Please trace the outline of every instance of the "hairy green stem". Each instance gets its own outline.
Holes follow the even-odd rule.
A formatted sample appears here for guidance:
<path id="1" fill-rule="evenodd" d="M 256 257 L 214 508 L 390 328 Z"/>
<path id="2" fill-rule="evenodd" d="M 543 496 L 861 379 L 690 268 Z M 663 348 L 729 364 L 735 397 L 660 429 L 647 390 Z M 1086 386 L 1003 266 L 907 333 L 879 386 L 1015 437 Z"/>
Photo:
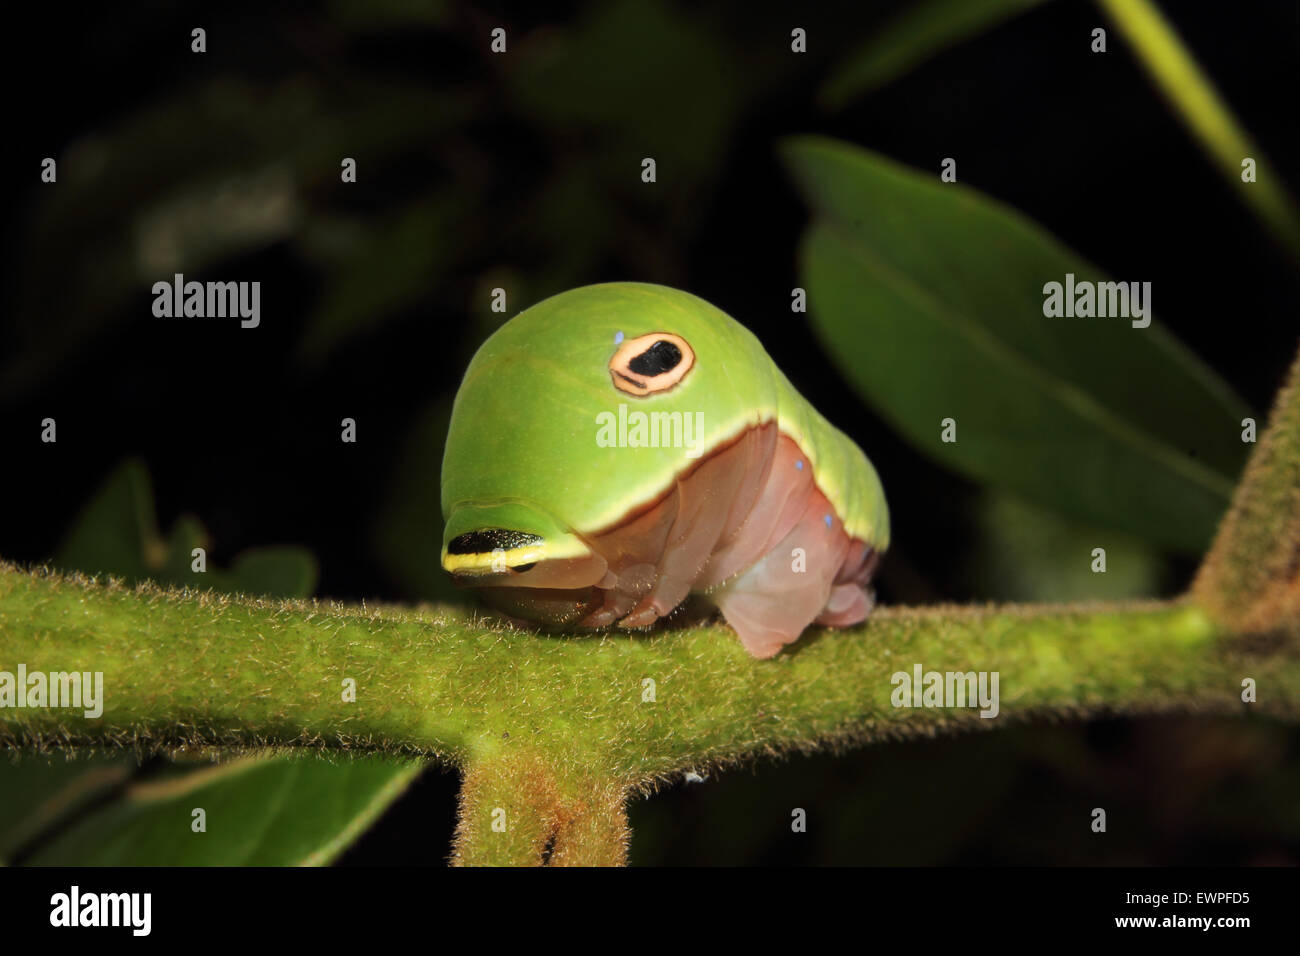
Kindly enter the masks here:
<path id="1" fill-rule="evenodd" d="M 626 817 L 627 790 L 599 776 L 572 774 L 562 780 L 544 754 L 533 754 L 521 746 L 515 753 L 479 763 L 467 772 L 460 796 L 460 809 L 452 860 L 456 865 L 625 865 L 629 834 Z"/>
<path id="2" fill-rule="evenodd" d="M 855 630 L 812 633 L 773 661 L 751 660 L 728 629 L 720 624 L 639 636 L 543 636 L 455 613 L 252 600 L 115 584 L 0 565 L 0 670 L 103 672 L 105 688 L 104 714 L 94 719 L 68 708 L 0 708 L 0 740 L 19 746 L 129 745 L 146 749 L 207 745 L 349 747 L 437 755 L 464 767 L 501 757 L 520 745 L 545 756 L 562 779 L 598 774 L 622 786 L 643 786 L 678 771 L 770 752 L 920 733 L 961 725 L 986 726 L 1043 712 L 1075 713 L 1240 707 L 1236 690 L 1248 667 L 1288 682 L 1267 704 L 1283 712 L 1300 698 L 1295 662 L 1268 642 L 1238 645 L 1195 605 L 885 608 Z M 1000 672 L 999 717 L 982 719 L 974 709 L 892 707 L 893 674 L 923 670 Z"/>
<path id="3" fill-rule="evenodd" d="M 1275 404 L 1267 430 L 1263 433 L 1241 480 L 1232 505 L 1201 568 L 1192 592 L 1223 626 L 1238 632 L 1269 634 L 1294 628 L 1300 619 L 1300 361 L 1298 357 Z"/>

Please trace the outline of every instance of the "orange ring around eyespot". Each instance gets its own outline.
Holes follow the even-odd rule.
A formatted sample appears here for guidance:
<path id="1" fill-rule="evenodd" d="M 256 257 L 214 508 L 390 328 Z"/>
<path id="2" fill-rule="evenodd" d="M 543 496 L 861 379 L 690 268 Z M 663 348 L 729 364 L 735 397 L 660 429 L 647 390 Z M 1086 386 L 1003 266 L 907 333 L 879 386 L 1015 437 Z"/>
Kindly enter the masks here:
<path id="1" fill-rule="evenodd" d="M 624 341 L 611 358 L 608 365 L 613 383 L 618 390 L 637 397 L 642 397 L 671 389 L 681 381 L 694 365 L 695 357 L 694 351 L 683 337 L 670 333 L 659 332 L 643 335 Z M 631 361 L 659 342 L 669 342 L 680 351 L 682 357 L 676 366 L 657 375 L 650 376 L 635 372 L 630 367 Z"/>

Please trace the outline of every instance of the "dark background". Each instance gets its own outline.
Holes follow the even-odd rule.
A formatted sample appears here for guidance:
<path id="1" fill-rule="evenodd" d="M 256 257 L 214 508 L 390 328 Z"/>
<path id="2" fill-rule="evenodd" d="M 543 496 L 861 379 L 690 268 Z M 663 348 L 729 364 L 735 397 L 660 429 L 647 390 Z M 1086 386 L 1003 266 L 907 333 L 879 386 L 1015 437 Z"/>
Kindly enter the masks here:
<path id="1" fill-rule="evenodd" d="M 8 13 L 0 341 L 0 556 L 25 563 L 50 559 L 83 503 L 126 455 L 147 463 L 163 528 L 188 512 L 206 524 L 218 565 L 253 545 L 298 544 L 317 557 L 320 596 L 414 602 L 450 594 L 435 566 L 441 419 L 470 354 L 503 317 L 489 312 L 489 289 L 506 287 L 511 313 L 573 285 L 624 279 L 666 283 L 705 297 L 754 330 L 803 394 L 865 448 L 884 478 L 898 542 L 881 570 L 880 599 L 893 603 L 1093 596 L 1085 592 L 1037 594 L 990 571 L 983 491 L 919 455 L 862 406 L 788 307 L 806 210 L 773 153 L 778 137 L 807 131 L 836 136 L 937 174 L 940 158 L 957 157 L 960 180 L 1023 211 L 1114 276 L 1152 281 L 1157 316 L 1263 415 L 1295 350 L 1300 285 L 1291 262 L 1244 208 L 1149 83 L 1114 29 L 1104 56 L 1088 52 L 1090 29 L 1106 23 L 1094 5 L 1058 0 L 977 36 L 836 113 L 817 107 L 821 82 L 901 4 L 752 5 L 634 0 L 525 6 L 356 2 L 325 4 L 230 3 L 180 12 L 164 2 Z M 633 808 L 634 863 L 1296 862 L 1300 857 L 1300 736 L 1272 725 L 1184 718 L 1012 730 L 772 763 L 673 789 Z M 1293 186 L 1300 183 L 1294 97 L 1300 10 L 1294 3 L 1166 3 L 1166 13 L 1244 124 Z M 450 839 L 455 778 L 431 771 L 343 862 L 436 862 Z M 153 318 L 151 284 L 176 270 L 190 278 L 262 281 L 262 324 Z M 1186 556 L 1154 554 L 1131 592 L 1175 594 L 1196 567 Z M 804 806 L 816 824 L 805 839 L 789 834 L 788 806 Z M 1103 841 L 1085 826 L 1091 807 L 1106 806 L 1114 823 Z M 59 159 L 59 184 L 39 182 L 42 157 Z M 489 54 L 492 27 L 508 29 L 509 53 Z M 789 53 L 791 27 L 808 30 L 809 53 Z M 341 157 L 358 159 L 359 182 L 339 183 Z M 657 157 L 658 183 L 640 183 L 641 157 Z M 39 421 L 57 418 L 59 443 L 41 444 Z M 190 53 L 191 27 L 207 28 L 208 53 Z M 358 443 L 339 442 L 342 417 L 358 420 Z M 1049 562 L 1052 555 L 1019 553 L 1012 562 Z"/>

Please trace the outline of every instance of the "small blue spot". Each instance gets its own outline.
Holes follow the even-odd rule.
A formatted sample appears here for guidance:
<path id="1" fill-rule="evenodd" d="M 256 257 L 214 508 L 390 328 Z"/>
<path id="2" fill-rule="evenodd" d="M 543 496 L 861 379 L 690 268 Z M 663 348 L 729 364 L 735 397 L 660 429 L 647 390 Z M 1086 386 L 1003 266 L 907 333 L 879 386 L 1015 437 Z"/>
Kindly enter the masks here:
<path id="1" fill-rule="evenodd" d="M 623 331 L 616 331 L 614 338 L 614 343 L 617 345 L 621 344 L 624 340 L 625 336 Z"/>
<path id="2" fill-rule="evenodd" d="M 797 470 L 803 470 L 804 464 L 802 460 L 798 460 L 794 463 Z"/>
<path id="3" fill-rule="evenodd" d="M 827 527 L 831 529 L 833 522 L 832 517 L 829 513 L 824 516 L 824 522 Z"/>

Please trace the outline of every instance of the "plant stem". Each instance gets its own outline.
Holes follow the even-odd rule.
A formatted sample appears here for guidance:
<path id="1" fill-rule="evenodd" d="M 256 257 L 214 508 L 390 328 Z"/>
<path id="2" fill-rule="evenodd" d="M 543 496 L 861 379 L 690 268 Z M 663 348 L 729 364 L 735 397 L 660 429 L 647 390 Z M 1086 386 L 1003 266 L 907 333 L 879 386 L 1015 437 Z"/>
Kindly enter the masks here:
<path id="1" fill-rule="evenodd" d="M 521 752 L 476 764 L 466 775 L 460 795 L 460 811 L 452 859 L 456 865 L 624 865 L 627 853 L 626 791 L 601 779 L 577 773 L 562 781 L 544 756 Z"/>
<path id="2" fill-rule="evenodd" d="M 1296 622 L 1300 620 L 1300 357 L 1296 360 L 1273 409 L 1267 430 L 1263 433 L 1240 482 L 1237 493 L 1193 587 L 1193 594 L 1223 626 L 1245 634 L 1289 633 L 1295 639 Z"/>
<path id="3" fill-rule="evenodd" d="M 1300 702 L 1297 662 L 1258 645 L 1239 647 L 1196 606 L 1177 602 L 1106 606 L 945 607 L 882 610 L 855 630 L 812 633 L 773 661 L 753 661 L 722 624 L 638 636 L 550 637 L 474 620 L 470 615 L 251 600 L 105 583 L 0 565 L 0 670 L 103 672 L 105 685 L 104 715 L 94 720 L 71 708 L 0 708 L 0 742 L 27 747 L 128 745 L 151 751 L 179 746 L 301 746 L 362 748 L 440 756 L 465 768 L 500 756 L 521 742 L 555 767 L 594 766 L 619 786 L 641 786 L 676 772 L 762 753 L 978 726 L 1050 712 L 1061 714 L 1240 708 L 1235 689 L 1246 665 L 1290 682 L 1264 709 L 1287 714 Z M 936 671 L 999 671 L 1001 702 L 997 719 L 980 719 L 975 708 L 899 708 L 891 705 L 892 675 L 917 665 Z M 356 680 L 356 702 L 343 699 L 346 679 Z"/>

